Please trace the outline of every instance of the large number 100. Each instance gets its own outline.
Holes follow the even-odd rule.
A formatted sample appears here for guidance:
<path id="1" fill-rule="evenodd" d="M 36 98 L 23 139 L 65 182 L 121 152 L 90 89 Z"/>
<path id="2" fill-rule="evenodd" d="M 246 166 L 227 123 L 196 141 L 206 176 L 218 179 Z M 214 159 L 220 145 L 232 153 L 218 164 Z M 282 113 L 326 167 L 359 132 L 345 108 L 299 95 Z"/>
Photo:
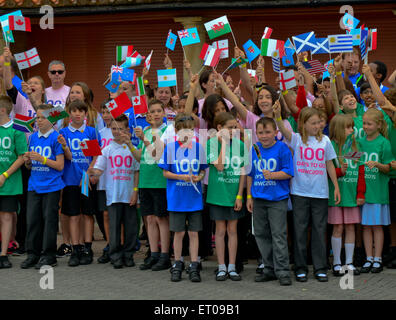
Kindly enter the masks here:
<path id="1" fill-rule="evenodd" d="M 128 168 L 130 168 L 132 164 L 132 157 L 130 156 L 123 157 L 120 155 L 116 155 L 115 157 L 111 156 L 109 157 L 111 164 L 111 166 L 112 168 L 116 167 L 120 167 L 124 166 Z"/>
<path id="2" fill-rule="evenodd" d="M 309 147 L 307 148 L 300 147 L 300 158 L 303 160 L 313 160 L 314 158 L 319 161 L 323 161 L 324 159 L 324 149 L 320 148 L 319 148 L 315 150 Z"/>

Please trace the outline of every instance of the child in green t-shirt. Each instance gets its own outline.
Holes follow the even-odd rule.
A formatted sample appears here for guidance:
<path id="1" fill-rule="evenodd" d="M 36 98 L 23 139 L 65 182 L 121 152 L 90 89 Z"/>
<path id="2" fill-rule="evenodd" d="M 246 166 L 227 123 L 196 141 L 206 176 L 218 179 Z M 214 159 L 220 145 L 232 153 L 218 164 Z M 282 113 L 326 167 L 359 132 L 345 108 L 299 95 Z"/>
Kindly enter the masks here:
<path id="1" fill-rule="evenodd" d="M 215 117 L 214 124 L 218 131 L 217 135 L 207 142 L 207 162 L 210 164 L 207 197 L 206 201 L 210 206 L 210 217 L 216 224 L 215 240 L 217 257 L 219 265 L 216 277 L 216 281 L 224 281 L 228 277 L 234 281 L 238 281 L 242 279 L 236 271 L 235 265 L 238 239 L 237 238 L 237 229 L 238 219 L 244 216 L 244 212 L 242 202 L 242 197 L 246 176 L 241 176 L 242 172 L 241 170 L 244 165 L 244 155 L 246 154 L 243 142 L 232 135 L 237 132 L 238 125 L 237 121 L 231 113 L 227 112 L 222 112 Z M 227 232 L 228 236 L 229 260 L 228 271 L 225 263 L 225 248 L 224 237 Z"/>
<path id="2" fill-rule="evenodd" d="M 333 193 L 334 186 L 329 178 L 329 198 L 328 223 L 333 225 L 333 231 L 331 239 L 334 260 L 333 261 L 333 274 L 336 276 L 342 276 L 341 253 L 343 232 L 345 229 L 345 249 L 347 270 L 352 271 L 355 276 L 360 274 L 353 264 L 353 256 L 355 245 L 355 224 L 360 224 L 361 220 L 360 210 L 358 206 L 364 204 L 365 192 L 364 169 L 364 165 L 358 165 L 359 162 L 343 158 L 346 153 L 358 151 L 354 135 L 354 122 L 351 116 L 343 114 L 336 114 L 330 123 L 330 136 L 331 142 L 338 157 L 333 160 L 336 170 L 340 191 L 342 198 L 340 204 L 335 204 Z"/>
<path id="3" fill-rule="evenodd" d="M 140 162 L 139 185 L 139 194 L 141 214 L 145 220 L 150 246 L 150 250 L 151 254 L 140 267 L 141 270 L 147 270 L 158 271 L 170 268 L 171 264 L 169 254 L 170 239 L 169 224 L 169 215 L 167 210 L 166 189 L 166 180 L 163 175 L 162 169 L 159 168 L 157 163 L 162 154 L 163 147 L 160 138 L 165 131 L 167 127 L 163 120 L 165 116 L 165 108 L 163 103 L 159 100 L 151 100 L 148 107 L 147 121 L 152 125 L 144 131 L 140 128 L 135 128 L 135 134 L 141 140 L 137 149 L 131 148 L 134 157 Z M 158 244 L 159 240 L 161 244 L 161 253 Z"/>
<path id="4" fill-rule="evenodd" d="M 382 253 L 384 238 L 383 225 L 390 225 L 390 216 L 388 187 L 390 164 L 394 159 L 391 149 L 391 145 L 387 138 L 387 125 L 381 112 L 376 109 L 368 109 L 363 116 L 363 127 L 366 134 L 364 138 L 359 140 L 359 147 L 364 153 L 362 159 L 365 163 L 366 195 L 366 199 L 362 209 L 363 237 L 367 259 L 361 270 L 362 273 L 378 273 L 383 270 L 382 263 Z M 373 253 L 373 245 L 375 248 Z"/>
<path id="5" fill-rule="evenodd" d="M 23 155 L 27 150 L 27 145 L 26 138 L 23 132 L 14 129 L 12 120 L 10 120 L 9 115 L 13 108 L 12 99 L 7 96 L 0 96 L 0 207 L 1 243 L 0 268 L 9 268 L 13 266 L 8 259 L 7 252 L 8 246 L 13 228 L 13 215 L 18 209 L 18 195 L 23 193 L 22 184 L 22 174 L 20 168 L 24 164 Z"/>

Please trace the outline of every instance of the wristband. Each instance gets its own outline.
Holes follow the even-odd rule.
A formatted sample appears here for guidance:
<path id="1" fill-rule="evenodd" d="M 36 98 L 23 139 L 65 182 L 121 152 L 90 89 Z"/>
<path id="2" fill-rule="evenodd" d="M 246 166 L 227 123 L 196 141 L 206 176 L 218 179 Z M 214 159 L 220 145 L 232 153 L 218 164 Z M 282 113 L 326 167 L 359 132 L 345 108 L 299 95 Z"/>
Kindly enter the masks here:
<path id="1" fill-rule="evenodd" d="M 138 191 L 138 188 L 134 187 L 133 190 L 134 191 Z"/>
<path id="2" fill-rule="evenodd" d="M 276 118 L 276 121 L 282 121 L 282 117 L 278 117 L 280 118 Z"/>
<path id="3" fill-rule="evenodd" d="M 247 195 L 247 199 L 252 199 L 252 195 Z"/>
<path id="4" fill-rule="evenodd" d="M 336 74 L 337 76 L 342 75 L 342 71 L 337 71 Z"/>
<path id="5" fill-rule="evenodd" d="M 334 83 L 337 81 L 334 79 L 332 79 L 331 82 Z"/>
<path id="6" fill-rule="evenodd" d="M 244 198 L 240 195 L 238 195 L 237 194 L 236 199 L 241 200 Z"/>
<path id="7" fill-rule="evenodd" d="M 239 66 L 241 68 L 246 68 L 246 63 Z"/>
<path id="8" fill-rule="evenodd" d="M 65 150 L 67 147 L 67 145 L 65 146 L 62 145 L 62 149 Z"/>
<path id="9" fill-rule="evenodd" d="M 9 178 L 9 176 L 7 172 L 3 172 L 4 177 L 7 179 Z"/>
<path id="10" fill-rule="evenodd" d="M 47 161 L 47 157 L 44 157 L 44 159 L 42 163 L 44 165 L 45 165 Z"/>
<path id="11" fill-rule="evenodd" d="M 10 62 L 6 62 L 5 61 L 4 66 L 10 66 L 12 64 Z"/>
<path id="12" fill-rule="evenodd" d="M 288 94 L 288 90 L 286 90 L 282 92 L 283 97 L 284 96 Z"/>
<path id="13" fill-rule="evenodd" d="M 144 84 L 147 85 L 148 85 L 149 81 L 148 80 L 144 80 Z"/>

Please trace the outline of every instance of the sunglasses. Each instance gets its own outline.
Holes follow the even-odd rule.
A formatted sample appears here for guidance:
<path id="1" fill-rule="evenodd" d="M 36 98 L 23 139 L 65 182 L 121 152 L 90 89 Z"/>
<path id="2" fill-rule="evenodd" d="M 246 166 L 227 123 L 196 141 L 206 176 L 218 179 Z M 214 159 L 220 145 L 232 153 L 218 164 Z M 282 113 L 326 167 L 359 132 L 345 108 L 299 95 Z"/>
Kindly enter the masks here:
<path id="1" fill-rule="evenodd" d="M 54 70 L 52 71 L 48 71 L 53 75 L 57 74 L 55 73 L 62 74 L 64 73 L 64 70 Z"/>

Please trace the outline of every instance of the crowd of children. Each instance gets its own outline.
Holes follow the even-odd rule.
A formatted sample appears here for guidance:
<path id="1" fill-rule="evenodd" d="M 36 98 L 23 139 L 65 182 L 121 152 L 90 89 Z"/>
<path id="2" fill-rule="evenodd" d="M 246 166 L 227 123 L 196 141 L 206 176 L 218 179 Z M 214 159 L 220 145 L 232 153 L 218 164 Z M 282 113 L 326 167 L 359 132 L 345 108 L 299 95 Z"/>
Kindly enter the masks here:
<path id="1" fill-rule="evenodd" d="M 382 86 L 387 74 L 385 65 L 379 61 L 362 65 L 361 74 L 353 62 L 361 57 L 358 49 L 338 56 L 328 68 L 330 77 L 311 76 L 300 62 L 289 68 L 294 70 L 298 86 L 281 92 L 278 82 L 272 86 L 264 81 L 264 57 L 257 61 L 257 78 L 250 77 L 244 64 L 239 67 L 241 81 L 236 89 L 229 74 L 222 75 L 211 68 L 205 68 L 198 74 L 192 74 L 189 62 L 183 63 L 190 78 L 189 90 L 179 97 L 173 87 L 146 87 L 148 110 L 146 114 L 135 115 L 133 107 L 114 120 L 105 103 L 124 92 L 132 99 L 136 84 L 126 81 L 102 103 L 99 112 L 93 107 L 93 94 L 84 82 L 72 84 L 64 107 L 70 117 L 53 124 L 44 115 L 53 106 L 47 103 L 43 80 L 37 75 L 22 83 L 23 96 L 11 82 L 11 52 L 4 48 L 4 91 L 0 98 L 0 206 L 1 242 L 0 268 L 10 268 L 12 264 L 7 254 L 9 242 L 14 239 L 15 212 L 19 212 L 18 195 L 23 193 L 22 165 L 28 169 L 26 227 L 26 258 L 20 266 L 26 268 L 57 265 L 57 232 L 61 212 L 62 249 L 70 250 L 69 267 L 93 263 L 92 239 L 96 216 L 107 242 L 98 263 L 111 263 L 115 269 L 135 266 L 134 255 L 138 247 L 141 219 L 148 236 L 149 250 L 139 270 L 171 270 L 171 281 L 181 281 L 184 269 L 192 282 L 201 282 L 202 258 L 211 255 L 211 238 L 213 233 L 218 265 L 215 274 L 215 281 L 240 281 L 247 233 L 251 229 L 260 255 L 255 282 L 279 280 L 280 285 L 292 285 L 291 269 L 297 282 L 307 282 L 311 258 L 314 277 L 320 282 L 328 282 L 328 269 L 335 277 L 349 271 L 355 275 L 381 272 L 385 261 L 389 267 L 396 267 L 396 209 L 395 205 L 396 175 L 396 89 Z M 36 115 L 35 132 L 26 135 L 12 127 L 15 114 Z M 101 143 L 102 155 L 86 157 L 80 148 L 83 141 L 96 139 Z M 89 196 L 83 195 L 81 189 L 84 172 L 89 176 Z M 390 244 L 385 241 L 384 226 L 389 226 Z M 244 57 L 244 52 L 235 47 L 235 57 Z M 172 61 L 166 56 L 164 67 L 172 67 Z M 190 264 L 185 267 L 184 256 L 190 256 Z M 328 262 L 332 252 L 332 267 Z M 149 72 L 144 68 L 143 77 Z"/>

